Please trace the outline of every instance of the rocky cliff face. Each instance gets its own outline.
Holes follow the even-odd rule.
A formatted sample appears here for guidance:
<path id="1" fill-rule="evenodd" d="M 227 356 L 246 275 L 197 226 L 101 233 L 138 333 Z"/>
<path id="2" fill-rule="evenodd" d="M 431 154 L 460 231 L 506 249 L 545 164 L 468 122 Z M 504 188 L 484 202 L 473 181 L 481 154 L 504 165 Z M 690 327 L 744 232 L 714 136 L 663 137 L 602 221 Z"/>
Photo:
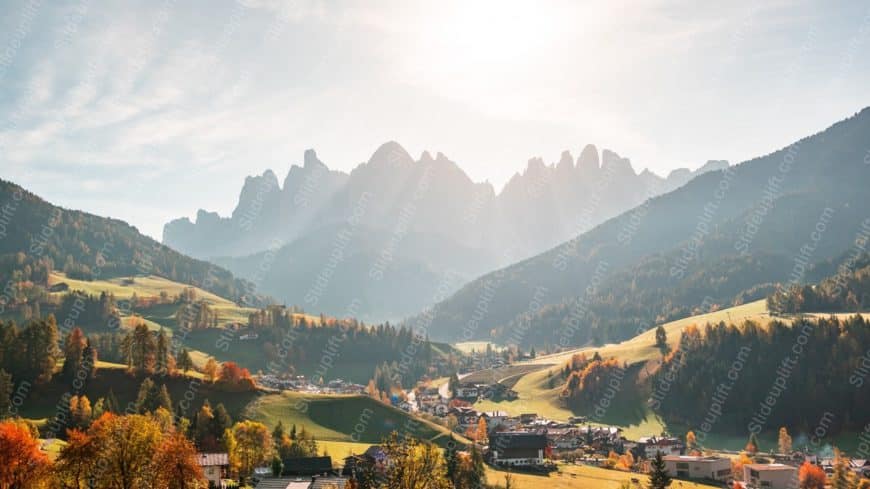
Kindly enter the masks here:
<path id="1" fill-rule="evenodd" d="M 217 258 L 241 276 L 252 277 L 257 259 L 246 259 L 267 249 L 277 240 L 293 251 L 293 261 L 312 263 L 304 268 L 276 268 L 267 282 L 277 289 L 267 291 L 290 303 L 300 303 L 298 288 L 283 295 L 280 284 L 291 277 L 304 281 L 327 265 L 330 255 L 321 248 L 342 240 L 342 230 L 352 237 L 353 245 L 342 249 L 342 254 L 356 253 L 358 274 L 363 275 L 378 267 L 391 268 L 407 280 L 434 281 L 452 272 L 466 280 L 492 269 L 543 251 L 659 194 L 675 189 L 702 172 L 720 168 L 723 163 L 709 163 L 697 171 L 678 170 L 663 178 L 645 170 L 638 175 L 628 159 L 588 144 L 577 159 L 565 150 L 556 163 L 548 164 L 541 158 L 530 159 L 525 170 L 514 175 L 498 195 L 489 183 L 474 183 L 457 164 L 444 155 L 425 152 L 416 160 L 395 141 L 381 145 L 369 159 L 348 174 L 329 170 L 312 149 L 305 152 L 302 166 L 293 165 L 281 185 L 273 171 L 246 178 L 233 213 L 228 218 L 200 210 L 194 223 L 185 217 L 168 223 L 164 229 L 164 243 L 200 258 Z M 321 250 L 312 245 L 289 246 L 309 236 L 320 236 Z M 376 300 L 386 305 L 384 310 L 404 312 L 404 308 L 386 307 L 391 291 L 387 287 Z M 405 302 L 425 306 L 423 299 L 404 297 Z M 349 283 L 365 283 L 357 276 L 343 278 Z"/>

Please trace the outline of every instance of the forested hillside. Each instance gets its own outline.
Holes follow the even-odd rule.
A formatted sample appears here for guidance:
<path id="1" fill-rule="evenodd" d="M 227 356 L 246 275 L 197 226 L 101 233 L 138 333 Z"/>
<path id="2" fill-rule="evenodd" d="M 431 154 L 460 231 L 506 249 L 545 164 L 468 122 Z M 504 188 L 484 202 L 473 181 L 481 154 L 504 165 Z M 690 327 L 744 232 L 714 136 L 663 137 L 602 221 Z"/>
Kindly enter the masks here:
<path id="1" fill-rule="evenodd" d="M 236 301 L 244 300 L 256 304 L 261 302 L 250 283 L 234 278 L 232 274 L 223 268 L 185 256 L 158 242 L 139 233 L 137 229 L 124 222 L 56 206 L 10 182 L 0 179 L 0 204 L 3 210 L 3 224 L 0 239 L 0 281 L 3 285 L 3 306 L 8 309 L 44 292 L 51 270 L 64 271 L 70 278 L 88 280 L 147 274 L 158 275 L 176 281 L 197 286 Z"/>
<path id="2" fill-rule="evenodd" d="M 656 407 L 666 419 L 697 428 L 707 421 L 717 430 L 739 434 L 772 430 L 786 425 L 809 433 L 825 413 L 837 413 L 830 427 L 832 431 L 861 429 L 867 421 L 866 407 L 870 401 L 870 391 L 860 388 L 867 374 L 866 348 L 870 341 L 870 325 L 860 315 L 843 320 L 835 318 L 799 319 L 788 325 L 776 320 L 764 327 L 751 322 L 741 325 L 708 325 L 702 329 L 690 326 L 682 334 L 679 346 L 667 355 L 652 385 L 667 382 L 667 395 L 661 397 Z"/>
<path id="3" fill-rule="evenodd" d="M 839 256 L 867 237 L 867 211 L 870 201 L 865 184 L 868 168 L 864 161 L 867 140 L 870 136 L 870 108 L 769 155 L 723 170 L 702 175 L 675 191 L 653 199 L 552 250 L 480 278 L 436 306 L 432 335 L 441 338 L 519 338 L 520 342 L 565 346 L 622 339 L 632 336 L 639 329 L 693 311 L 766 296 L 773 282 L 787 282 L 797 272 L 798 283 L 803 281 L 803 271 L 813 263 Z"/>

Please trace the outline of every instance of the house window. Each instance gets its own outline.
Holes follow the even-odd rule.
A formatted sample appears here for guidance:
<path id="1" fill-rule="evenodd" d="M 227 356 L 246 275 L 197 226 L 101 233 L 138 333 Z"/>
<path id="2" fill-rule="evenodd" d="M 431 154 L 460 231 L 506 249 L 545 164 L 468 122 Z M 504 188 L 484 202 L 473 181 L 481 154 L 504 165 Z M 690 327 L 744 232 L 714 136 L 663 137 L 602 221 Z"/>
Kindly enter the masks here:
<path id="1" fill-rule="evenodd" d="M 677 469 L 680 470 L 688 470 L 689 468 L 689 463 L 679 462 L 676 465 Z"/>

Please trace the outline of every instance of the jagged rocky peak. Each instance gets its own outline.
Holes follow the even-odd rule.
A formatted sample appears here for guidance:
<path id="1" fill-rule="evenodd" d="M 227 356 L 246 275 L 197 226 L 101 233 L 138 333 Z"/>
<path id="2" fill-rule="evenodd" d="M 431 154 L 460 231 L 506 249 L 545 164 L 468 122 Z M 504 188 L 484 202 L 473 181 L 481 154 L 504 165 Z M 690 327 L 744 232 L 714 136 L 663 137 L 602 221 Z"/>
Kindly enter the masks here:
<path id="1" fill-rule="evenodd" d="M 317 156 L 315 149 L 308 149 L 304 152 L 303 167 L 307 169 L 321 168 L 326 166 Z"/>
<path id="2" fill-rule="evenodd" d="M 606 169 L 620 173 L 631 173 L 633 176 L 635 173 L 628 158 L 622 158 L 616 153 L 605 148 L 602 152 L 602 169 Z"/>
<path id="3" fill-rule="evenodd" d="M 697 170 L 696 169 L 696 173 L 701 173 L 713 171 L 717 171 L 722 170 L 726 168 L 731 164 L 726 160 L 709 160 Z"/>
<path id="4" fill-rule="evenodd" d="M 587 144 L 583 149 L 579 157 L 577 158 L 576 167 L 581 173 L 592 173 L 597 171 L 600 167 L 599 153 L 595 145 L 591 144 Z"/>
<path id="5" fill-rule="evenodd" d="M 568 172 L 574 169 L 574 159 L 570 151 L 566 150 L 562 152 L 559 162 L 557 163 L 556 167 L 559 172 Z"/>
<path id="6" fill-rule="evenodd" d="M 424 150 L 422 153 L 419 161 L 425 164 L 433 162 L 434 160 L 429 151 Z M 442 153 L 438 153 L 439 155 Z"/>
<path id="7" fill-rule="evenodd" d="M 414 160 L 406 150 L 398 143 L 394 141 L 390 141 L 381 145 L 372 155 L 368 163 L 373 166 L 386 166 L 390 167 L 401 166 L 405 166 L 413 164 Z"/>
<path id="8" fill-rule="evenodd" d="M 216 212 L 210 212 L 200 208 L 197 212 L 196 221 L 197 224 L 206 225 L 219 222 L 221 219 L 220 215 Z"/>

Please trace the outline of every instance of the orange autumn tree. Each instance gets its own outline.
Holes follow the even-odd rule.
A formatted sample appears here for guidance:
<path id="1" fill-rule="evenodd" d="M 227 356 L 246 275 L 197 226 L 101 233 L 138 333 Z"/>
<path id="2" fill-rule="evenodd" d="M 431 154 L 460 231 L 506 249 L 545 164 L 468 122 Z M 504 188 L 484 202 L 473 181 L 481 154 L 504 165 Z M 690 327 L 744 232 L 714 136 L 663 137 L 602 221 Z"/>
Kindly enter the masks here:
<path id="1" fill-rule="evenodd" d="M 168 489 L 194 489 L 207 486 L 207 482 L 204 476 L 202 469 L 197 460 L 197 452 L 193 445 L 182 433 L 177 432 L 166 436 L 157 451 L 154 462 L 157 473 L 158 487 L 164 487 Z"/>
<path id="2" fill-rule="evenodd" d="M 800 489 L 824 489 L 826 482 L 826 474 L 822 468 L 814 464 L 805 461 L 800 467 L 798 476 Z"/>
<path id="3" fill-rule="evenodd" d="M 239 365 L 234 362 L 229 361 L 223 363 L 221 366 L 218 381 L 223 384 L 238 388 L 247 389 L 254 389 L 254 383 L 248 370 L 248 369 L 240 367 Z"/>
<path id="4" fill-rule="evenodd" d="M 12 489 L 36 487 L 47 477 L 50 464 L 45 454 L 40 451 L 39 443 L 26 422 L 9 420 L 0 423 L 0 489 Z"/>
<path id="5" fill-rule="evenodd" d="M 55 470 L 55 475 L 62 487 L 72 489 L 84 489 L 88 487 L 88 479 L 93 472 L 98 454 L 95 443 L 89 435 L 76 429 L 67 430 L 67 443 L 56 461 Z"/>

